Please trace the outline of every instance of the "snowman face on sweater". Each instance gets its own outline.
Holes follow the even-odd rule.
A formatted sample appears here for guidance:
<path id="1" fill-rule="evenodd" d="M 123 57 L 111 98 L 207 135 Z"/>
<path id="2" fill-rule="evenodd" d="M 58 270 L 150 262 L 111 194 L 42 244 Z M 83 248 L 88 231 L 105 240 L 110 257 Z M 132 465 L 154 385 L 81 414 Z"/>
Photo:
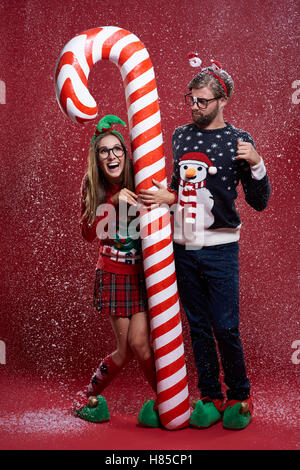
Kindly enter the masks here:
<path id="1" fill-rule="evenodd" d="M 180 176 L 181 180 L 186 181 L 188 181 L 192 183 L 197 183 L 201 182 L 206 179 L 207 175 L 207 165 L 204 163 L 199 161 L 193 160 L 188 160 L 186 161 L 180 162 Z"/>

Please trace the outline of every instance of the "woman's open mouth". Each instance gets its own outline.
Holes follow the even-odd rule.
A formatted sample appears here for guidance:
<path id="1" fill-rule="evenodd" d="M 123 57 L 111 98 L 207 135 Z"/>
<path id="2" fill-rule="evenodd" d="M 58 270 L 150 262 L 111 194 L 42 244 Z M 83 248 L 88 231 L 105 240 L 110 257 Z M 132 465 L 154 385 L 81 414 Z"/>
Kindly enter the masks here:
<path id="1" fill-rule="evenodd" d="M 120 165 L 120 163 L 118 162 L 113 162 L 111 163 L 107 163 L 107 168 L 111 171 L 117 171 L 119 169 Z"/>

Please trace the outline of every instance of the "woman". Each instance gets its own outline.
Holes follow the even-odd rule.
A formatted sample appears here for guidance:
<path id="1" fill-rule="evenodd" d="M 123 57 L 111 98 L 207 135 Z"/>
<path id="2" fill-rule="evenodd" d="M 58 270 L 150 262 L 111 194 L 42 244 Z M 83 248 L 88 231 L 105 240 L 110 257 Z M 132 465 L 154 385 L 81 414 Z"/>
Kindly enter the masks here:
<path id="1" fill-rule="evenodd" d="M 107 415 L 97 412 L 97 406 L 93 409 L 89 397 L 99 395 L 130 360 L 136 356 L 149 383 L 156 394 L 156 378 L 154 360 L 149 338 L 149 330 L 147 312 L 147 300 L 144 280 L 140 239 L 136 237 L 132 238 L 128 235 L 128 220 L 122 220 L 122 231 L 121 236 L 118 224 L 120 204 L 137 205 L 137 196 L 134 191 L 134 183 L 132 163 L 130 159 L 121 134 L 110 127 L 113 122 L 126 126 L 124 122 L 115 116 L 109 115 L 100 120 L 91 143 L 88 159 L 88 169 L 82 183 L 81 218 L 81 228 L 83 237 L 88 241 L 93 241 L 96 237 L 100 238 L 100 249 L 96 270 L 94 300 L 95 306 L 102 315 L 108 315 L 116 338 L 117 346 L 115 350 L 101 361 L 86 390 L 77 394 L 75 409 L 78 416 L 89 421 L 103 421 Z M 153 408 L 153 399 L 147 408 L 148 418 L 158 420 L 158 413 Z M 151 424 L 146 422 L 140 412 L 139 419 L 142 424 Z"/>

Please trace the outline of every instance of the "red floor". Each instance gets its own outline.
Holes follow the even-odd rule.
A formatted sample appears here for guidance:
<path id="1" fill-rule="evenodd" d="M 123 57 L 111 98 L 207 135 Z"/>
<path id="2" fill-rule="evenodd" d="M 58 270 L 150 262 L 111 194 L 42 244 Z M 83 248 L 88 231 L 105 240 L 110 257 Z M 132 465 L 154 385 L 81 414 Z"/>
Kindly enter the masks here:
<path id="1" fill-rule="evenodd" d="M 120 396 L 120 381 L 110 385 L 106 395 L 111 414 L 111 421 L 106 423 L 92 424 L 73 417 L 69 412 L 70 397 L 76 388 L 73 384 L 69 396 L 62 381 L 57 384 L 21 376 L 17 379 L 8 373 L 1 373 L 0 449 L 5 450 L 54 449 L 67 450 L 95 449 L 116 450 L 134 449 L 195 450 L 222 450 L 226 449 L 237 450 L 295 450 L 299 448 L 299 421 L 296 416 L 297 392 L 287 386 L 276 389 L 273 384 L 252 385 L 255 410 L 255 414 L 251 423 L 244 431 L 224 431 L 221 422 L 206 430 L 199 430 L 188 428 L 177 431 L 169 431 L 162 429 L 148 429 L 138 427 L 136 418 L 143 401 L 142 396 L 134 390 L 128 390 Z M 139 397 L 136 401 L 130 397 Z"/>

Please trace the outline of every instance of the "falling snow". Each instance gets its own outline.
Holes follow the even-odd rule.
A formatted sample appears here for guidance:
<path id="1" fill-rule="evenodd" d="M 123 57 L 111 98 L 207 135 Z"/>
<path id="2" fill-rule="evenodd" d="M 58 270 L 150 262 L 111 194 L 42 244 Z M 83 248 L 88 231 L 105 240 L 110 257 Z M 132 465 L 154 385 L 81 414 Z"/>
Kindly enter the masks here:
<path id="1" fill-rule="evenodd" d="M 87 0 L 83 0 L 85 15 L 78 15 L 78 2 L 72 1 L 49 3 L 44 0 L 20 2 L 3 0 L 0 7 L 4 23 L 1 63 L 6 64 L 2 71 L 0 105 L 3 113 L 1 146 L 2 154 L 1 205 L 3 222 L 2 247 L 1 338 L 7 343 L 7 366 L 15 377 L 20 369 L 43 377 L 45 382 L 54 377 L 81 376 L 92 369 L 102 354 L 111 351 L 114 340 L 108 319 L 99 318 L 93 311 L 92 300 L 94 268 L 99 247 L 83 243 L 78 230 L 78 196 L 81 179 L 86 167 L 87 148 L 94 128 L 72 125 L 63 118 L 55 100 L 53 72 L 59 51 L 66 40 L 85 25 L 104 24 L 114 18 L 116 24 L 123 22 L 124 13 L 113 5 L 102 6 L 97 13 Z M 170 2 L 163 15 L 155 15 L 162 3 L 155 0 L 151 11 L 147 5 L 129 9 L 124 23 L 148 45 L 156 72 L 169 176 L 172 170 L 171 136 L 175 127 L 191 120 L 182 98 L 192 74 L 187 64 L 187 53 L 198 49 L 205 63 L 215 55 L 234 76 L 236 93 L 225 111 L 228 120 L 251 132 L 265 162 L 271 179 L 272 194 L 269 206 L 263 213 L 256 213 L 246 204 L 240 187 L 237 206 L 243 222 L 241 238 L 241 334 L 245 347 L 248 368 L 253 375 L 270 372 L 269 389 L 255 391 L 255 412 L 261 429 L 272 424 L 296 431 L 298 422 L 294 411 L 299 395 L 295 379 L 299 367 L 291 363 L 291 343 L 299 336 L 299 290 L 295 281 L 299 276 L 296 260 L 298 251 L 297 238 L 299 231 L 299 203 L 296 189 L 298 180 L 298 137 L 299 105 L 292 104 L 292 84 L 297 78 L 298 28 L 299 18 L 296 1 L 262 2 L 240 2 L 236 10 L 230 2 L 202 5 L 201 10 L 186 8 L 178 1 Z M 85 428 L 85 424 L 69 415 L 67 410 L 52 405 L 37 410 L 0 413 L 0 429 L 10 433 L 75 433 Z M 126 106 L 121 85 L 114 71 L 105 68 L 105 78 L 115 92 L 110 93 L 97 73 L 89 79 L 99 98 L 100 112 L 107 113 L 116 108 L 126 118 Z M 234 152 L 231 167 L 233 185 L 228 183 L 229 175 L 219 168 L 218 178 L 232 188 L 238 183 Z M 192 365 L 191 345 L 185 321 L 185 348 Z M 282 395 L 282 383 L 293 390 Z M 240 15 L 247 19 L 246 25 L 240 29 Z M 214 145 L 222 143 L 222 136 L 217 133 Z M 219 151 L 215 156 L 216 162 L 225 155 Z M 203 141 L 199 140 L 195 149 L 200 151 Z M 123 401 L 120 406 L 124 411 L 129 404 Z M 133 375 L 140 372 L 134 363 Z M 176 149 L 180 150 L 181 133 Z"/>

